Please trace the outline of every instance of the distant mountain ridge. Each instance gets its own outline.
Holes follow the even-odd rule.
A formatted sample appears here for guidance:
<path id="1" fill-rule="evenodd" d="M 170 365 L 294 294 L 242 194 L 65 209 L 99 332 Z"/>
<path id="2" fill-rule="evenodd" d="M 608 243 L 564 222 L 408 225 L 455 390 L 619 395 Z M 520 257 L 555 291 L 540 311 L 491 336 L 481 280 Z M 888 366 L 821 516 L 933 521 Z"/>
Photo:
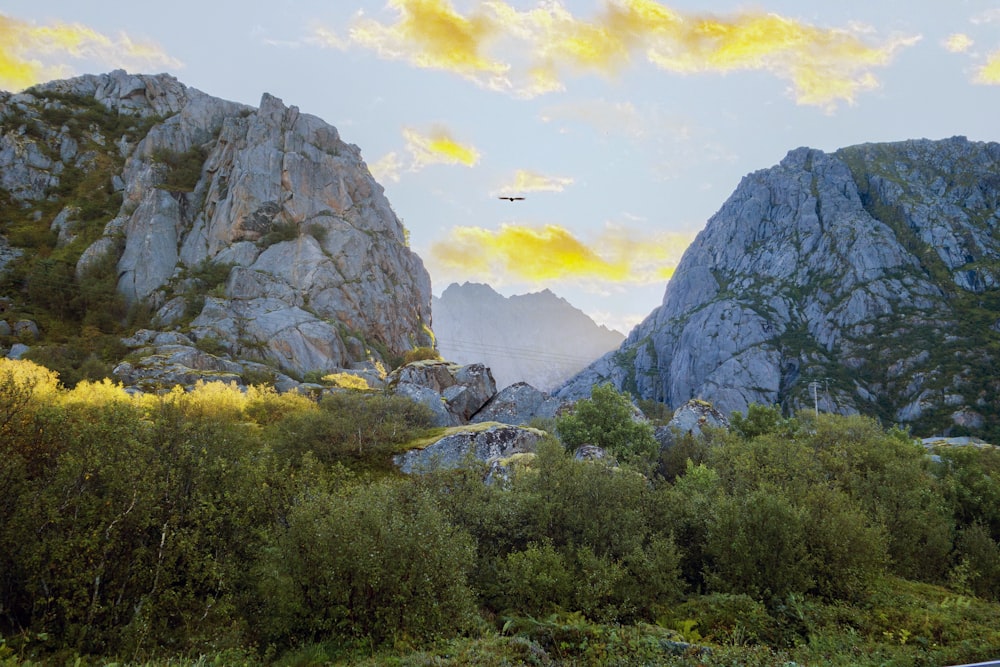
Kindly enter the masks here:
<path id="1" fill-rule="evenodd" d="M 504 297 L 487 285 L 467 282 L 463 284 L 452 283 L 440 296 L 432 299 L 433 326 L 439 351 L 446 359 L 460 363 L 484 363 L 490 367 L 499 388 L 523 381 L 543 390 L 549 390 L 560 384 L 598 357 L 618 346 L 625 339 L 622 334 L 597 324 L 584 313 L 547 289 L 536 293 Z"/>
<path id="2" fill-rule="evenodd" d="M 564 398 L 584 395 L 595 382 L 610 382 L 639 396 L 676 406 L 695 396 L 711 401 L 725 412 L 744 410 L 750 403 L 779 404 L 790 410 L 817 405 L 823 411 L 872 413 L 887 423 L 902 423 L 925 435 L 934 432 L 983 435 L 995 441 L 1000 431 L 1000 154 L 1000 145 L 956 137 L 940 141 L 922 140 L 852 146 L 829 154 L 805 147 L 791 151 L 779 165 L 747 175 L 685 253 L 665 291 L 662 304 L 633 330 L 621 347 L 590 366 L 555 392 Z"/>

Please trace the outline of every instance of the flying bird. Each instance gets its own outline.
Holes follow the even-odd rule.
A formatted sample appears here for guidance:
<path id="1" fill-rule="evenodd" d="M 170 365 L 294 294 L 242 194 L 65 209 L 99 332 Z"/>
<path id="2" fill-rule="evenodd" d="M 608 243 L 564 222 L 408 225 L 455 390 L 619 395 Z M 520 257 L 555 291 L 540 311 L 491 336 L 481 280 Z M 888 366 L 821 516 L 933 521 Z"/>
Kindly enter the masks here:
<path id="1" fill-rule="evenodd" d="M 525 200 L 525 197 L 521 196 L 499 196 L 498 199 L 511 201 L 512 202 L 514 201 Z"/>

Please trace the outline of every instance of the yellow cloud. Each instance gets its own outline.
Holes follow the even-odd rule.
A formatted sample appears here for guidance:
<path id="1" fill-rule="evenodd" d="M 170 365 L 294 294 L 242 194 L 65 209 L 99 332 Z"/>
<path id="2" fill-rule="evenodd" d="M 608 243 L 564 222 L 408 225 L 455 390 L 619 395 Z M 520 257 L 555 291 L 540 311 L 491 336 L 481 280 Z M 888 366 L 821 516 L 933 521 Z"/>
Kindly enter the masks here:
<path id="1" fill-rule="evenodd" d="M 977 72 L 975 79 L 977 83 L 993 85 L 1000 84 L 1000 50 L 992 53 L 988 58 L 987 62 Z"/>
<path id="2" fill-rule="evenodd" d="M 151 66 L 181 67 L 181 62 L 169 56 L 154 44 L 134 41 L 124 33 L 113 39 L 84 25 L 59 23 L 41 26 L 0 14 L 0 89 L 20 90 L 43 81 L 70 75 L 71 71 L 64 61 L 68 58 L 83 60 L 95 60 L 106 66 L 145 69 Z"/>
<path id="3" fill-rule="evenodd" d="M 399 17 L 396 23 L 388 26 L 366 18 L 359 18 L 350 31 L 350 41 L 374 50 L 382 56 L 391 59 L 403 59 L 418 67 L 449 70 L 469 76 L 487 75 L 501 75 L 508 69 L 503 63 L 489 58 L 483 52 L 484 43 L 498 30 L 492 19 L 484 14 L 473 14 L 467 17 L 458 14 L 446 0 L 390 0 L 389 6 L 397 10 Z"/>
<path id="4" fill-rule="evenodd" d="M 686 19 L 673 30 L 664 33 L 650 43 L 648 57 L 654 64 L 667 70 L 684 73 L 765 70 L 791 82 L 793 95 L 799 104 L 832 107 L 839 101 L 853 102 L 858 92 L 878 86 L 872 68 L 886 65 L 897 49 L 914 44 L 920 37 L 894 39 L 880 46 L 869 46 L 858 34 L 843 30 L 823 29 L 772 14 L 763 15 L 745 14 L 728 19 L 696 18 Z"/>
<path id="5" fill-rule="evenodd" d="M 405 127 L 402 131 L 407 144 L 407 149 L 411 154 L 413 161 L 411 169 L 416 170 L 431 164 L 459 164 L 471 167 L 478 163 L 480 154 L 474 147 L 464 145 L 453 139 L 447 129 L 436 125 L 427 135 L 420 134 L 417 130 Z"/>
<path id="6" fill-rule="evenodd" d="M 947 37 L 943 43 L 944 48 L 950 52 L 955 53 L 965 53 L 971 48 L 974 43 L 971 37 L 963 33 L 955 33 Z"/>
<path id="7" fill-rule="evenodd" d="M 853 102 L 858 92 L 878 85 L 873 70 L 885 66 L 899 48 L 913 44 L 918 38 L 894 39 L 880 45 L 869 44 L 858 27 L 849 30 L 821 28 L 774 14 L 746 13 L 723 17 L 678 12 L 654 0 L 606 0 L 604 10 L 591 20 L 576 17 L 557 0 L 523 12 L 501 0 L 484 1 L 465 17 L 444 0 L 391 0 L 389 4 L 399 14 L 396 22 L 387 25 L 366 17 L 357 20 L 350 31 L 350 41 L 388 58 L 403 59 L 415 65 L 455 72 L 490 88 L 506 90 L 526 97 L 563 89 L 562 70 L 613 74 L 631 63 L 637 54 L 665 70 L 681 73 L 722 72 L 764 70 L 790 82 L 797 103 L 829 107 L 843 101 Z M 490 46 L 502 51 L 505 57 L 488 55 Z"/>
<path id="8" fill-rule="evenodd" d="M 454 228 L 447 239 L 433 244 L 430 251 L 431 262 L 444 271 L 471 279 L 483 279 L 498 285 L 514 281 L 550 282 L 557 281 L 582 281 L 639 284 L 662 282 L 670 278 L 682 254 L 693 238 L 693 233 L 666 233 L 648 237 L 623 228 L 607 228 L 591 245 L 579 240 L 566 228 L 556 225 L 536 227 L 505 223 L 496 231 L 475 227 Z"/>
<path id="9" fill-rule="evenodd" d="M 574 182 L 572 178 L 548 176 L 537 172 L 526 170 L 517 170 L 514 175 L 513 182 L 500 188 L 500 193 L 507 194 L 544 191 L 555 192 L 560 192 Z"/>

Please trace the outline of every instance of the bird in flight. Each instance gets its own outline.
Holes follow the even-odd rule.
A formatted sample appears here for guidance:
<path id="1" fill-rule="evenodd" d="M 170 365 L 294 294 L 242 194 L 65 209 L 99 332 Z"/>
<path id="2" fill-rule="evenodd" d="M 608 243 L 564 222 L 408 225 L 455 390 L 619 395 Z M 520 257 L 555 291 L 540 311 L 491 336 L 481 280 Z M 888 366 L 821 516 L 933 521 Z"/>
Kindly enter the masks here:
<path id="1" fill-rule="evenodd" d="M 525 200 L 525 197 L 521 196 L 499 196 L 498 199 L 512 201 L 510 202 L 516 201 Z"/>

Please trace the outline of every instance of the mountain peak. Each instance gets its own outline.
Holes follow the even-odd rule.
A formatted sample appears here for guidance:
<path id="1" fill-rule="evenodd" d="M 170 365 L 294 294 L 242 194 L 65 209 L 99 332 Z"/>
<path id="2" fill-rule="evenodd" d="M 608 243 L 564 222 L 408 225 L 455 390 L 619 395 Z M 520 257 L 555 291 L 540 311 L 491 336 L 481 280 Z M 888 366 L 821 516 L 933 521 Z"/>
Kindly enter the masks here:
<path id="1" fill-rule="evenodd" d="M 461 363 L 483 362 L 490 367 L 499 387 L 505 387 L 522 381 L 545 390 L 558 385 L 591 361 L 617 346 L 625 338 L 620 334 L 599 326 L 583 313 L 547 289 L 534 293 L 504 297 L 487 285 L 471 283 L 451 284 L 433 303 L 434 328 L 439 350 L 445 358 Z"/>
<path id="2" fill-rule="evenodd" d="M 790 411 L 806 407 L 845 413 L 865 412 L 927 432 L 1000 429 L 1000 419 L 989 406 L 998 404 L 1000 385 L 993 370 L 1000 357 L 1000 239 L 992 232 L 1000 223 L 1000 145 L 955 137 L 939 141 L 921 140 L 853 146 L 829 154 L 808 147 L 791 150 L 777 166 L 748 174 L 687 250 L 665 291 L 662 305 L 631 333 L 618 352 L 600 360 L 559 390 L 560 396 L 584 395 L 595 382 L 609 381 L 640 396 L 677 406 L 694 397 L 708 399 L 727 412 L 745 410 L 750 403 L 780 404 Z"/>

